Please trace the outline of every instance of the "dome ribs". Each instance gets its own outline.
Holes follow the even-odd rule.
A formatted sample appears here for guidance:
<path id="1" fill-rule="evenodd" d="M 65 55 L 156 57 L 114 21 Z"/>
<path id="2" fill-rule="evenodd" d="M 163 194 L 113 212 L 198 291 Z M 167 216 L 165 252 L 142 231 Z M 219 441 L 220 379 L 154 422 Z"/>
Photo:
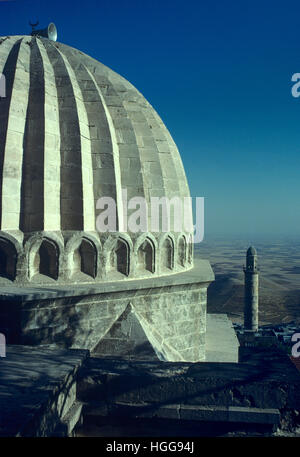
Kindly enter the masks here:
<path id="1" fill-rule="evenodd" d="M 154 109 L 147 111 L 148 123 L 154 128 L 158 135 L 154 134 L 155 141 L 158 149 L 159 160 L 163 171 L 164 183 L 165 187 L 168 191 L 167 195 L 169 198 L 176 197 L 180 197 L 184 209 L 184 197 L 190 197 L 190 194 L 180 154 L 175 143 L 172 138 L 170 133 L 157 113 Z M 190 222 L 192 225 L 192 216 L 190 212 Z M 183 218 L 187 216 L 186 212 L 183 212 Z M 175 229 L 171 225 L 171 230 Z"/>
<path id="2" fill-rule="evenodd" d="M 60 180 L 61 184 L 60 191 L 61 225 L 61 230 L 83 230 L 84 223 L 83 218 L 83 198 L 82 165 L 80 133 L 79 121 L 76 101 L 73 86 L 69 72 L 65 62 L 61 54 L 55 46 L 46 39 L 42 41 L 45 48 L 54 71 L 57 91 L 59 111 L 59 120 L 61 140 L 60 148 L 61 156 Z"/>
<path id="3" fill-rule="evenodd" d="M 67 69 L 75 98 L 76 108 L 79 123 L 81 162 L 82 186 L 82 201 L 83 223 L 83 230 L 87 231 L 91 231 L 95 230 L 95 209 L 93 187 L 93 170 L 91 144 L 91 138 L 88 115 L 80 81 L 80 77 L 78 77 L 78 68 L 73 68 L 66 54 L 59 51 Z"/>
<path id="4" fill-rule="evenodd" d="M 113 81 L 111 77 L 107 77 L 108 84 L 108 88 L 105 94 L 103 94 L 106 105 L 110 113 L 116 134 L 116 139 L 119 149 L 119 154 L 121 174 L 121 182 L 122 188 L 127 190 L 127 196 L 128 200 L 134 197 L 146 197 L 145 193 L 142 170 L 141 159 L 138 143 L 138 139 L 135 132 L 129 115 L 123 103 L 124 97 L 126 90 L 120 82 Z M 129 218 L 131 209 L 128 213 Z"/>
<path id="5" fill-rule="evenodd" d="M 45 131 L 44 136 L 44 222 L 44 230 L 60 230 L 60 167 L 61 163 L 60 148 L 60 137 L 59 114 L 59 110 L 57 98 L 57 92 L 54 71 L 50 62 L 46 51 L 41 41 L 38 38 L 35 43 L 39 50 L 43 65 L 44 73 L 44 127 Z"/>
<path id="6" fill-rule="evenodd" d="M 158 155 L 158 149 L 152 131 L 149 127 L 145 113 L 145 108 L 140 99 L 135 96 L 126 96 L 123 103 L 131 120 L 131 123 L 136 137 L 142 166 L 142 175 L 146 199 L 150 203 L 151 197 L 163 197 L 166 195 L 165 191 L 163 175 L 161 164 L 157 159 Z M 151 228 L 151 215 L 149 210 L 148 219 L 149 228 Z"/>
<path id="7" fill-rule="evenodd" d="M 2 206 L 3 184 L 3 171 L 4 157 L 6 138 L 9 115 L 9 111 L 12 89 L 15 74 L 16 62 L 21 40 L 18 40 L 17 43 L 11 39 L 6 39 L 1 42 L 0 51 L 0 72 L 5 75 L 6 81 L 6 97 L 1 99 L 0 104 L 0 189 L 0 227 L 2 227 Z M 7 70 L 13 65 L 13 72 Z"/>
<path id="8" fill-rule="evenodd" d="M 172 157 L 177 157 L 174 160 L 174 165 L 176 172 L 178 180 L 179 191 L 179 195 L 183 198 L 190 198 L 190 193 L 181 157 L 178 150 L 176 145 L 171 136 L 168 130 L 165 127 L 166 137 L 171 151 Z M 187 230 L 187 227 L 193 227 L 193 216 L 192 211 L 184 212 L 185 222 L 186 220 L 184 229 Z"/>
<path id="9" fill-rule="evenodd" d="M 168 130 L 164 125 L 158 114 L 155 111 L 154 115 L 157 119 L 158 122 L 164 130 L 166 139 L 169 145 L 169 149 L 173 159 L 179 186 L 180 191 L 180 195 L 184 197 L 189 197 L 190 194 L 185 173 L 181 157 L 174 141 L 171 136 L 170 132 Z"/>
<path id="10" fill-rule="evenodd" d="M 28 103 L 29 79 L 29 69 L 30 47 L 21 39 L 14 44 L 9 53 L 3 72 L 6 78 L 7 97 L 1 101 L 1 118 L 5 122 L 1 122 L 0 147 L 2 188 L 1 197 L 1 230 L 19 229 L 21 202 L 21 188 L 22 174 L 23 152 L 23 145 L 26 115 Z"/>
<path id="11" fill-rule="evenodd" d="M 166 137 L 164 130 L 164 126 L 154 114 L 154 109 L 150 110 L 145 109 L 145 115 L 149 127 L 150 125 L 153 132 L 153 139 L 156 145 L 157 153 L 162 171 L 162 176 L 164 184 L 164 188 L 166 189 L 166 196 L 170 198 L 176 196 L 180 197 L 181 196 L 179 188 L 178 178 L 173 157 L 170 150 L 169 144 Z"/>
<path id="12" fill-rule="evenodd" d="M 117 229 L 119 230 L 123 227 L 124 215 L 124 211 L 122 194 L 120 160 L 119 155 L 119 149 L 117 141 L 116 133 L 111 115 L 105 102 L 102 92 L 93 75 L 85 65 L 84 68 L 90 80 L 89 88 L 93 87 L 93 103 L 90 98 L 91 94 L 85 93 L 85 98 L 89 106 L 87 110 L 90 122 L 92 147 L 94 176 L 94 193 L 95 203 L 101 196 L 110 196 L 115 199 L 117 206 Z M 109 143 L 105 142 L 106 134 L 109 139 Z M 95 112 L 93 105 L 97 103 Z"/>
<path id="13" fill-rule="evenodd" d="M 125 79 L 101 63 L 74 48 L 41 37 L 18 36 L 0 38 L 0 70 L 6 78 L 6 96 L 0 99 L 0 198 L 1 236 L 14 243 L 18 252 L 15 273 L 4 271 L 6 281 L 15 280 L 16 284 L 45 283 L 56 281 L 60 284 L 76 282 L 82 283 L 114 281 L 172 274 L 192 267 L 193 245 L 189 243 L 190 229 L 180 226 L 182 197 L 190 197 L 187 181 L 178 149 L 160 117 L 139 91 Z M 117 224 L 112 233 L 98 233 L 95 226 L 100 206 L 97 202 L 102 196 L 116 200 Z M 125 219 L 138 209 L 129 200 L 133 197 L 145 197 L 148 204 L 148 228 L 137 225 L 127 226 Z M 161 216 L 168 210 L 170 226 L 159 216 L 159 228 L 154 225 L 156 215 Z M 149 206 L 152 197 L 159 197 L 161 208 Z M 4 261 L 7 253 L 0 242 Z M 46 239 L 50 241 L 39 250 L 42 242 Z M 186 217 L 192 217 L 191 208 L 188 213 L 182 213 Z M 123 195 L 123 190 L 127 190 L 127 202 Z M 143 233 L 137 235 L 138 226 Z M 145 202 L 137 199 L 137 205 Z"/>
<path id="14" fill-rule="evenodd" d="M 20 228 L 23 232 L 28 232 L 42 230 L 44 229 L 44 152 L 45 130 L 45 116 L 44 112 L 45 98 L 44 71 L 42 58 L 34 38 L 32 42 L 30 57 L 30 78 L 28 102 L 24 135 L 23 148 L 22 182 L 21 191 Z"/>

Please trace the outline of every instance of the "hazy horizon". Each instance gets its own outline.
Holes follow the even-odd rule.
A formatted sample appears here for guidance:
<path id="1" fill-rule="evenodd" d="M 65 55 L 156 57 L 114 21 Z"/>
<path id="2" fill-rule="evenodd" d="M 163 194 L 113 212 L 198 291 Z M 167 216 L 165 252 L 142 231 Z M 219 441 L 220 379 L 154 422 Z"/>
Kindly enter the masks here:
<path id="1" fill-rule="evenodd" d="M 42 29 L 52 21 L 57 25 L 59 41 L 79 49 L 105 64 L 129 80 L 156 109 L 170 131 L 181 153 L 192 196 L 205 197 L 205 237 L 223 236 L 228 237 L 298 237 L 300 224 L 299 191 L 300 145 L 300 99 L 292 96 L 292 75 L 300 71 L 300 44 L 298 35 L 300 10 L 300 2 L 292 1 L 284 4 L 278 1 L 213 2 L 190 0 L 183 3 L 178 0 L 142 2 L 136 0 L 109 2 L 92 0 L 67 2 L 32 0 L 0 1 L 0 35 L 30 34 L 29 20 L 34 22 L 38 19 Z"/>

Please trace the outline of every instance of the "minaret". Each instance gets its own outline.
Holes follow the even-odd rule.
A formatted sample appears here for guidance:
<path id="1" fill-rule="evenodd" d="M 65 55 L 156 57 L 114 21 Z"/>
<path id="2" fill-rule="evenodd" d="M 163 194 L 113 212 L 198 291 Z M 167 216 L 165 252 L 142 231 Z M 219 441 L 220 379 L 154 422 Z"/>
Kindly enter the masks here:
<path id="1" fill-rule="evenodd" d="M 247 331 L 257 332 L 258 328 L 258 279 L 257 254 L 255 248 L 251 247 L 247 250 L 246 259 L 246 267 L 244 267 L 245 281 L 244 311 L 244 329 Z"/>

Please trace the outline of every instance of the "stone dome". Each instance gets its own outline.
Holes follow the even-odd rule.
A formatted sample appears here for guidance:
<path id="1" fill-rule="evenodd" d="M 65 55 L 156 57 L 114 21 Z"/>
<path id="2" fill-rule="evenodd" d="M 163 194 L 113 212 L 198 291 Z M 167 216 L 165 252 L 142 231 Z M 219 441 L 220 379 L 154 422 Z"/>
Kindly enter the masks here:
<path id="1" fill-rule="evenodd" d="M 138 233 L 121 229 L 126 213 L 126 203 L 123 199 L 122 189 L 126 189 L 128 202 L 132 197 L 143 197 L 150 206 L 152 197 L 190 197 L 189 189 L 179 152 L 166 127 L 154 109 L 128 81 L 101 63 L 76 49 L 44 38 L 28 36 L 0 37 L 0 73 L 5 76 L 6 94 L 0 100 L 1 220 L 0 243 L 0 283 L 61 283 L 111 281 L 170 274 L 193 267 L 193 253 L 190 230 L 176 231 L 172 223 L 166 231 L 153 231 L 149 225 L 146 231 Z M 111 197 L 116 203 L 116 231 L 101 233 L 97 230 L 96 220 L 101 211 L 96 206 L 101 197 Z M 191 212 L 182 217 L 191 218 Z"/>

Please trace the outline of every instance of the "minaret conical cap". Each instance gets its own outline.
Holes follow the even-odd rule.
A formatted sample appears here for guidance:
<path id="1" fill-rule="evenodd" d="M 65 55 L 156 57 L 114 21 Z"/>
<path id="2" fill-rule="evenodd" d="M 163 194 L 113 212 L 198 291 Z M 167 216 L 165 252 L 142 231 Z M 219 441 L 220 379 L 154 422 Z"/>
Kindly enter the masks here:
<path id="1" fill-rule="evenodd" d="M 256 249 L 252 246 L 250 246 L 247 251 L 247 256 L 252 256 L 257 255 L 257 253 Z"/>

